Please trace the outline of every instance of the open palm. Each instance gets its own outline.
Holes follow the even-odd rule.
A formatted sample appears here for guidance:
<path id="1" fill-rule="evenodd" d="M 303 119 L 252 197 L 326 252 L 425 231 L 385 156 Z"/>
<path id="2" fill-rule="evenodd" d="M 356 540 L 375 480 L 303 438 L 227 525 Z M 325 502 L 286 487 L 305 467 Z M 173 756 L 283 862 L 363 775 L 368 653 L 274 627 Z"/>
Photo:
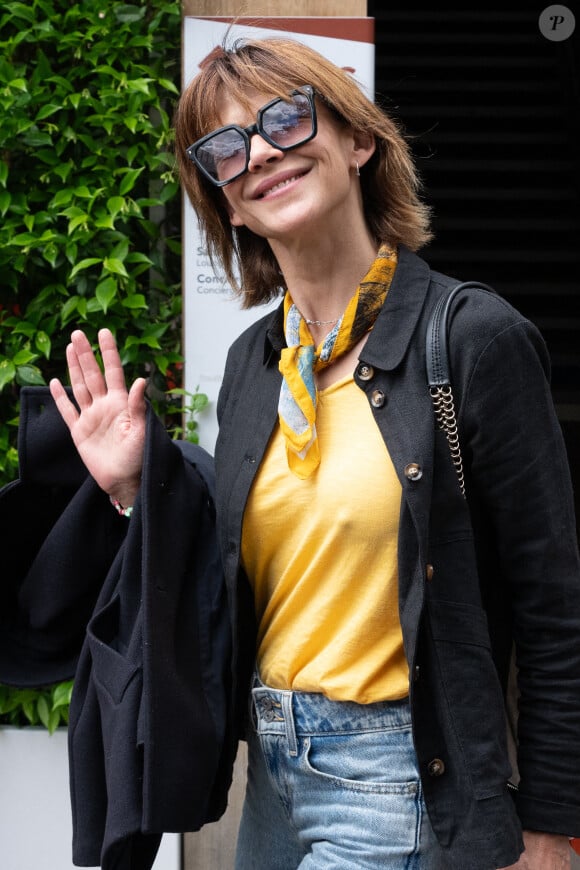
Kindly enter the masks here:
<path id="1" fill-rule="evenodd" d="M 102 489 L 125 505 L 132 504 L 140 485 L 145 435 L 146 406 L 144 397 L 146 382 L 143 378 L 137 379 L 127 392 L 122 365 L 113 335 L 108 329 L 101 329 L 98 336 L 103 365 L 101 370 L 86 335 L 80 329 L 73 332 L 66 354 L 71 386 L 78 408 L 69 398 L 61 382 L 57 378 L 51 381 L 50 390 L 59 411 L 69 429 L 78 452 L 89 472 Z"/>

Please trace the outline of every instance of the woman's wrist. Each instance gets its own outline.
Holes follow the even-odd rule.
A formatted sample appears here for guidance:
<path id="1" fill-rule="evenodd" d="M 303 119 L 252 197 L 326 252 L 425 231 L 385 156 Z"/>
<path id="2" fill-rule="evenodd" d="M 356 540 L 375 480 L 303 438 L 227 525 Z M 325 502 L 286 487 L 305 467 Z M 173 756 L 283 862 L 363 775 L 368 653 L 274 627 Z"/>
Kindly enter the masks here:
<path id="1" fill-rule="evenodd" d="M 110 496 L 110 502 L 117 512 L 120 515 L 127 518 L 131 517 L 133 510 L 133 505 L 125 507 L 116 499 Z"/>
<path id="2" fill-rule="evenodd" d="M 134 504 L 140 488 L 140 480 L 133 483 L 124 485 L 110 489 L 107 493 L 109 496 L 111 503 L 121 515 L 130 516 L 130 512 Z"/>

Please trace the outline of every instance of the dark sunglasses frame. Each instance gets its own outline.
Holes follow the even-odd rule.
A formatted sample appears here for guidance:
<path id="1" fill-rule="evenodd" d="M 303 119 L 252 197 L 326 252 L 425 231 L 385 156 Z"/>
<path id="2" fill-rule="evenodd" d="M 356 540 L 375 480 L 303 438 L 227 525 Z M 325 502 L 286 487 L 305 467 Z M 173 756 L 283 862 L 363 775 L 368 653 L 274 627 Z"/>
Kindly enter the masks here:
<path id="1" fill-rule="evenodd" d="M 312 132 L 306 137 L 298 142 L 285 146 L 278 143 L 274 140 L 263 130 L 262 121 L 263 116 L 273 105 L 285 101 L 280 98 L 273 99 L 259 109 L 256 116 L 256 122 L 245 128 L 234 124 L 224 126 L 207 134 L 195 142 L 186 149 L 186 154 L 206 179 L 213 185 L 217 187 L 223 187 L 245 174 L 248 169 L 250 157 L 251 137 L 258 134 L 269 144 L 276 149 L 285 152 L 292 150 L 306 143 L 314 138 L 317 132 L 317 119 L 315 103 L 315 91 L 311 85 L 305 85 L 292 91 L 290 97 L 300 94 L 307 98 L 309 103 L 312 121 Z M 230 130 L 235 130 L 241 135 L 245 143 L 246 157 L 244 169 L 231 178 L 224 181 L 217 180 L 207 171 L 197 156 L 198 149 L 217 135 Z"/>

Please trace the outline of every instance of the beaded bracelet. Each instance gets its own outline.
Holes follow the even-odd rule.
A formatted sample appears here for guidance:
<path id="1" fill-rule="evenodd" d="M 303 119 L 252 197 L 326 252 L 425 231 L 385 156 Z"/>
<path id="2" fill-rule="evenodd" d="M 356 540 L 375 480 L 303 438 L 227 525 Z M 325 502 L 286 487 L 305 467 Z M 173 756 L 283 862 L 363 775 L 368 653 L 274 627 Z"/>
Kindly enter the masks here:
<path id="1" fill-rule="evenodd" d="M 133 511 L 133 506 L 123 507 L 119 501 L 111 496 L 110 497 L 110 501 L 113 506 L 120 515 L 125 517 L 129 519 Z"/>

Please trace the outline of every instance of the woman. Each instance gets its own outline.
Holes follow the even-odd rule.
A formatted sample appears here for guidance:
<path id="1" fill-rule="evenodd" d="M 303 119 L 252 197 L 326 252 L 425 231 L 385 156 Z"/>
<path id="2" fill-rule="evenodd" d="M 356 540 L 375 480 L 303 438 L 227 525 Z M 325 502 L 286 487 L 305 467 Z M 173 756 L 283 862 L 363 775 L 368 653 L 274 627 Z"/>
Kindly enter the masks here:
<path id="1" fill-rule="evenodd" d="M 500 298 L 482 289 L 464 294 L 454 313 L 449 340 L 470 511 L 460 493 L 444 437 L 437 433 L 425 379 L 425 331 L 433 304 L 457 282 L 435 273 L 414 252 L 430 239 L 428 211 L 419 199 L 417 177 L 407 145 L 393 121 L 366 98 L 352 77 L 297 41 L 247 41 L 213 53 L 183 95 L 176 117 L 176 146 L 183 184 L 200 218 L 210 253 L 250 307 L 284 294 L 280 308 L 248 329 L 230 349 L 218 405 L 220 429 L 216 450 L 218 536 L 234 625 L 234 668 L 239 694 L 250 692 L 248 786 L 238 845 L 237 870 L 309 868 L 437 868 L 558 870 L 569 865 L 568 837 L 580 834 L 580 804 L 573 772 L 578 769 L 580 725 L 579 567 L 565 454 L 545 375 L 548 365 L 544 344 L 534 327 Z M 66 355 L 77 409 L 58 380 L 51 383 L 51 393 L 92 476 L 123 515 L 139 500 L 145 438 L 145 381 L 137 380 L 127 394 L 112 334 L 100 332 L 104 378 L 83 333 L 75 332 Z M 503 705 L 513 634 L 519 672 L 519 792 L 511 787 Z"/>

